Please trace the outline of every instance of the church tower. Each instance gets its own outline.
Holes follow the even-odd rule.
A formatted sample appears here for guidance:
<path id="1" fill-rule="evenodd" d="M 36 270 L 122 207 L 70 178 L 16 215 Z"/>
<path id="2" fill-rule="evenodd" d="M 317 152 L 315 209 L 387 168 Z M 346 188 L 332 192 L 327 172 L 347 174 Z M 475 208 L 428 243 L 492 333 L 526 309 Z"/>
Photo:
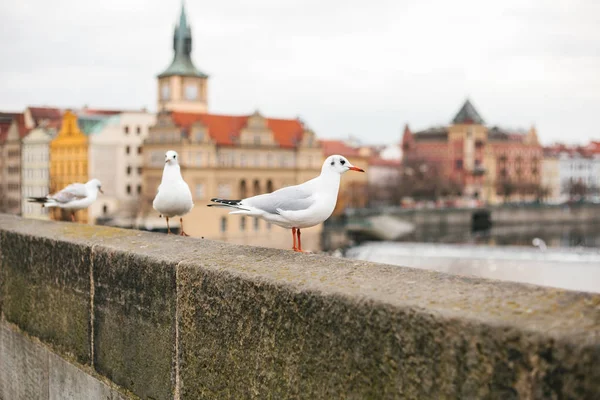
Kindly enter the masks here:
<path id="1" fill-rule="evenodd" d="M 182 3 L 181 13 L 179 23 L 175 28 L 173 42 L 174 55 L 172 63 L 165 71 L 158 75 L 158 111 L 173 111 L 203 113 L 207 113 L 207 86 L 208 76 L 195 67 L 191 58 L 192 44 L 191 28 L 187 21 L 184 4 Z"/>

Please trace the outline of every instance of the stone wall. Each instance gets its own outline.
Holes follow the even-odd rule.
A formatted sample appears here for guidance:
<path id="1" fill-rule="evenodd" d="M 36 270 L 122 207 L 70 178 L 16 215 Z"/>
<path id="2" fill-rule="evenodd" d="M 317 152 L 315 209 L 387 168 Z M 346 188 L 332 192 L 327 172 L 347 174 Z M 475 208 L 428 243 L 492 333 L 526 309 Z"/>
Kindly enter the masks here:
<path id="1" fill-rule="evenodd" d="M 0 302 L 2 338 L 0 344 L 0 394 L 2 398 L 49 399 L 51 391 L 27 396 L 14 385 L 52 386 L 51 382 L 62 382 L 60 398 L 137 398 L 149 399 L 292 398 L 323 399 L 341 398 L 406 399 L 483 398 L 495 399 L 600 398 L 600 295 L 449 275 L 441 273 L 262 248 L 231 245 L 219 242 L 70 223 L 34 221 L 0 214 Z M 15 370 L 5 360 L 30 342 L 48 352 L 47 360 L 61 360 L 76 370 L 78 379 L 52 379 L 50 374 L 31 374 L 34 363 L 22 362 Z M 24 340 L 26 344 L 19 347 L 10 343 Z M 88 382 L 79 373 L 89 374 Z"/>

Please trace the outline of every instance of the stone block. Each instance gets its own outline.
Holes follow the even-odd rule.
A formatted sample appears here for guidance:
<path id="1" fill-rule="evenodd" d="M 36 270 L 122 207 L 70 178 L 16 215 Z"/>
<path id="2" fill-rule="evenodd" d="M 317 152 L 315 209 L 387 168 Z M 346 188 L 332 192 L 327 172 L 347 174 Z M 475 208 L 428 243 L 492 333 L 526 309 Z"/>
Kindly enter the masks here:
<path id="1" fill-rule="evenodd" d="M 14 330 L 4 321 L 0 320 L 0 399 L 13 400 L 25 399 L 30 400 L 48 400 L 48 355 L 41 351 L 41 346 L 32 342 Z"/>
<path id="2" fill-rule="evenodd" d="M 73 358 L 82 363 L 90 364 L 90 276 L 91 246 L 83 243 L 74 243 L 43 236 L 26 235 L 12 231 L 0 231 L 0 238 L 2 273 L 2 311 L 6 319 L 31 334 L 52 345 L 58 351 Z"/>
<path id="3" fill-rule="evenodd" d="M 104 247 L 97 247 L 94 251 L 94 340 L 94 364 L 97 371 L 121 386 L 143 398 L 162 399 L 172 399 L 174 390 L 173 364 L 175 351 L 175 312 L 176 304 L 175 265 L 162 260 L 145 257 Z"/>

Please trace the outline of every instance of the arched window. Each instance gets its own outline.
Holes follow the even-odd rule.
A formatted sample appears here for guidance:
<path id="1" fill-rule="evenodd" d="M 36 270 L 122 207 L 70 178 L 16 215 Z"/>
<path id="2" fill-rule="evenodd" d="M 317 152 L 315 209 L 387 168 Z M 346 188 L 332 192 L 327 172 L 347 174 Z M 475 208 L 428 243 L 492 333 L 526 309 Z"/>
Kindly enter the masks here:
<path id="1" fill-rule="evenodd" d="M 269 193 L 273 191 L 273 184 L 271 180 L 268 180 L 267 183 L 266 187 L 267 193 Z"/>
<path id="2" fill-rule="evenodd" d="M 259 181 L 254 179 L 253 188 L 254 195 L 258 195 L 261 194 L 260 185 Z"/>
<path id="3" fill-rule="evenodd" d="M 247 191 L 246 182 L 243 178 L 240 182 L 239 191 L 239 198 L 242 199 L 246 198 L 247 196 Z"/>

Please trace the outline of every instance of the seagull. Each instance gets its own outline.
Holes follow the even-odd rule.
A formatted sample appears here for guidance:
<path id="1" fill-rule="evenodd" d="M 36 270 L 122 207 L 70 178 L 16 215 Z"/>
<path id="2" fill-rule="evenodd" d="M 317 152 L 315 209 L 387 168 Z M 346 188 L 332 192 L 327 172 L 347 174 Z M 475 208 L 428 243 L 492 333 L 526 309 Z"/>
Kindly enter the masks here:
<path id="1" fill-rule="evenodd" d="M 190 236 L 184 232 L 182 216 L 188 213 L 194 206 L 190 189 L 187 183 L 183 180 L 180 169 L 177 152 L 170 150 L 165 154 L 165 163 L 161 183 L 158 188 L 157 194 L 153 202 L 153 208 L 160 213 L 160 217 L 165 216 L 168 230 L 167 234 L 171 233 L 169 225 L 169 218 L 180 216 L 181 231 L 180 236 Z"/>
<path id="2" fill-rule="evenodd" d="M 537 237 L 532 240 L 532 245 L 539 248 L 539 249 L 543 251 L 547 250 L 547 246 L 544 240 L 537 238 Z"/>
<path id="3" fill-rule="evenodd" d="M 97 179 L 90 179 L 86 184 L 78 183 L 72 183 L 60 191 L 54 194 L 41 197 L 29 197 L 28 202 L 41 203 L 43 207 L 56 207 L 71 210 L 71 218 L 74 223 L 75 221 L 75 211 L 87 208 L 97 199 L 98 192 L 104 193 L 101 188 L 101 182 Z"/>
<path id="4" fill-rule="evenodd" d="M 293 238 L 293 250 L 297 252 L 303 252 L 301 245 L 301 229 L 311 227 L 321 223 L 331 216 L 336 204 L 341 176 L 345 172 L 350 170 L 364 172 L 364 170 L 354 166 L 344 157 L 340 155 L 332 155 L 325 160 L 319 176 L 299 185 L 285 187 L 270 193 L 251 197 L 240 200 L 229 200 L 217 198 L 210 199 L 214 203 L 207 206 L 233 208 L 237 211 L 231 211 L 230 214 L 238 214 L 261 218 L 271 223 L 287 229 L 291 229 Z"/>

